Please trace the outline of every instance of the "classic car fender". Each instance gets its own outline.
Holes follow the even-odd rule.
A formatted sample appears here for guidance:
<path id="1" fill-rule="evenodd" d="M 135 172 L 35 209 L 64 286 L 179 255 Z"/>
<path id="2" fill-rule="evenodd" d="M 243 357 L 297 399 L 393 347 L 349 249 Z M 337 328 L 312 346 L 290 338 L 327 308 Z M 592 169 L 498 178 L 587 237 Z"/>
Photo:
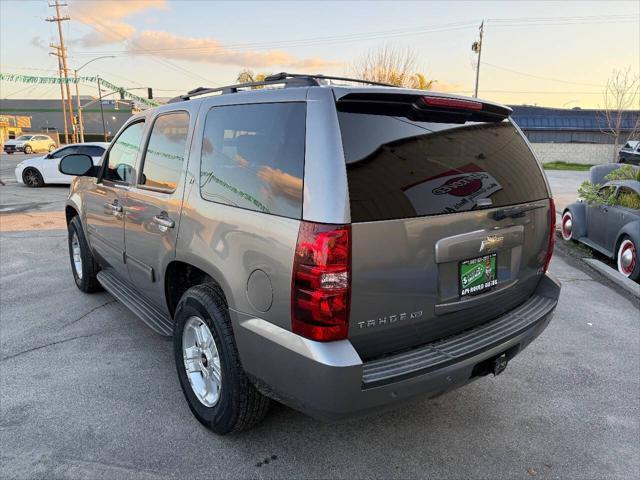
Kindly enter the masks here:
<path id="1" fill-rule="evenodd" d="M 640 218 L 626 224 L 621 228 L 617 234 L 616 238 L 615 249 L 614 254 L 617 255 L 617 250 L 622 240 L 623 236 L 629 236 L 636 246 L 640 246 Z"/>
<path id="2" fill-rule="evenodd" d="M 573 225 L 572 229 L 573 233 L 573 239 L 578 239 L 587 235 L 587 219 L 586 212 L 587 204 L 584 202 L 575 202 L 568 205 L 563 211 L 563 216 L 565 211 L 570 211 L 572 215 L 573 221 Z"/>

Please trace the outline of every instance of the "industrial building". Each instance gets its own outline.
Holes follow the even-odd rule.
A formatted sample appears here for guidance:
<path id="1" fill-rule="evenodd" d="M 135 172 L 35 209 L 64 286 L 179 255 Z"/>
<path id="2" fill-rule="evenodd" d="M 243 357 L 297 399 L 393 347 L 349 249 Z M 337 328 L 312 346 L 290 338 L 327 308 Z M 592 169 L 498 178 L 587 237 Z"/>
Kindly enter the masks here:
<path id="1" fill-rule="evenodd" d="M 532 143 L 578 143 L 601 144 L 614 144 L 614 138 L 611 134 L 607 134 L 607 124 L 603 110 L 574 108 L 570 109 L 551 108 L 532 106 L 510 106 L 513 110 L 512 117 Z M 638 124 L 640 117 L 640 110 L 628 110 L 622 114 L 621 132 L 624 137 L 631 133 Z"/>
<path id="2" fill-rule="evenodd" d="M 25 132 L 41 132 L 50 133 L 57 132 L 61 142 L 64 142 L 64 122 L 61 99 L 0 99 L 0 116 L 12 117 L 17 116 L 30 118 L 30 127 L 20 129 Z M 80 96 L 81 106 L 87 105 L 82 111 L 85 141 L 102 141 L 105 133 L 109 140 L 134 112 L 135 106 L 132 101 L 112 100 L 102 100 L 102 115 L 99 103 L 92 96 Z M 77 117 L 77 107 L 76 97 L 71 97 L 74 108 L 74 113 Z M 72 127 L 67 120 L 67 129 L 70 137 Z M 103 115 L 104 116 L 104 133 L 103 131 Z"/>

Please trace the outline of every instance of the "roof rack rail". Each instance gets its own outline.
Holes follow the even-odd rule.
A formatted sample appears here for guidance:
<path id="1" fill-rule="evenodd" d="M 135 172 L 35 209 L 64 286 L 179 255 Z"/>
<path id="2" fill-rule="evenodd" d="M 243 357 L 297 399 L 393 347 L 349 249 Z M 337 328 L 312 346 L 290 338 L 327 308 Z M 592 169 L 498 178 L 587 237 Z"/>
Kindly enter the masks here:
<path id="1" fill-rule="evenodd" d="M 322 81 L 333 80 L 354 82 L 373 85 L 395 87 L 394 85 L 360 79 L 332 76 L 305 74 L 293 74 L 285 72 L 282 72 L 265 77 L 264 81 L 250 82 L 214 88 L 204 87 L 198 87 L 189 91 L 185 94 L 170 99 L 168 103 L 172 103 L 189 100 L 194 97 L 219 92 L 223 94 L 236 93 L 240 90 L 260 86 L 274 85 L 283 84 L 287 87 L 318 86 L 322 85 Z"/>
<path id="2" fill-rule="evenodd" d="M 301 78 L 308 78 L 320 80 L 331 80 L 346 81 L 380 86 L 397 87 L 396 85 L 385 83 L 347 77 L 329 76 L 318 74 L 297 74 L 282 72 L 265 77 L 265 81 L 271 81 L 292 79 Z"/>

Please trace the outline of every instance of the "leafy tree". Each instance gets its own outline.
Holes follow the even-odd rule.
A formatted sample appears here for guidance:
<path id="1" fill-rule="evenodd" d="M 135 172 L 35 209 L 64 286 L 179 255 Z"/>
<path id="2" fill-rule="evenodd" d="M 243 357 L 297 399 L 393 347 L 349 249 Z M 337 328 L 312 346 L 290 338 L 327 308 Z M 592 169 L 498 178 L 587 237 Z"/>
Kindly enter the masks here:
<path id="1" fill-rule="evenodd" d="M 265 80 L 265 78 L 272 74 L 260 72 L 256 73 L 249 69 L 245 69 L 240 72 L 235 80 L 239 83 L 246 83 L 261 82 Z M 254 87 L 257 88 L 262 88 L 260 87 Z"/>

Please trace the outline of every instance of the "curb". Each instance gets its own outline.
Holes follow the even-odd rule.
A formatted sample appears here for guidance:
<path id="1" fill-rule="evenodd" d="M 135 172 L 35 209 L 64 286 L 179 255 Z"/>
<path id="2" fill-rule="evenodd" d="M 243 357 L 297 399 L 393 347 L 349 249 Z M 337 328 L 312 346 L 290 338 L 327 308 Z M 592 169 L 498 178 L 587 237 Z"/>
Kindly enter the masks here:
<path id="1" fill-rule="evenodd" d="M 593 258 L 581 258 L 588 266 L 604 276 L 609 280 L 617 285 L 635 297 L 640 299 L 640 285 L 633 281 L 625 277 L 616 270 L 602 262 Z"/>

